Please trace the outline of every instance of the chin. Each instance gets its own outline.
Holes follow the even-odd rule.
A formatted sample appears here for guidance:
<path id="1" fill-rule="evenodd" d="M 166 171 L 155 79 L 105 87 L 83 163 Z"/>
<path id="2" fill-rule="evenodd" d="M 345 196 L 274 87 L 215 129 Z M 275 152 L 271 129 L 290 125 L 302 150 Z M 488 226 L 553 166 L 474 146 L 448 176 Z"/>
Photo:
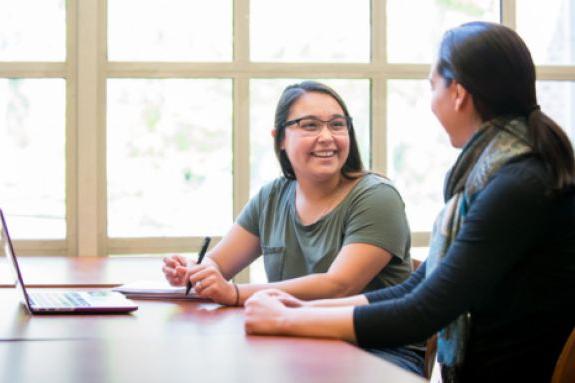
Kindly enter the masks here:
<path id="1" fill-rule="evenodd" d="M 465 145 L 454 138 L 450 137 L 450 140 L 451 146 L 455 148 L 460 149 Z"/>
<path id="2" fill-rule="evenodd" d="M 313 177 L 318 180 L 326 181 L 338 176 L 342 173 L 340 168 L 337 169 L 332 170 L 318 171 L 313 173 Z"/>

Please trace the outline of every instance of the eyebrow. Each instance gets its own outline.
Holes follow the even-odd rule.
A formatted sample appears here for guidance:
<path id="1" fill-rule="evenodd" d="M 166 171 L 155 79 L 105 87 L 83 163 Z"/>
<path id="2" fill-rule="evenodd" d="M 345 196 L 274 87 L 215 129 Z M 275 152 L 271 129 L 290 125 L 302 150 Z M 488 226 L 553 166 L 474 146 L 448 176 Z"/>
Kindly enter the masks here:
<path id="1" fill-rule="evenodd" d="M 298 120 L 302 119 L 311 118 L 319 120 L 321 120 L 318 116 L 314 115 L 305 115 L 291 120 Z M 346 116 L 343 114 L 332 114 L 330 118 L 331 119 L 341 117 L 345 118 Z"/>

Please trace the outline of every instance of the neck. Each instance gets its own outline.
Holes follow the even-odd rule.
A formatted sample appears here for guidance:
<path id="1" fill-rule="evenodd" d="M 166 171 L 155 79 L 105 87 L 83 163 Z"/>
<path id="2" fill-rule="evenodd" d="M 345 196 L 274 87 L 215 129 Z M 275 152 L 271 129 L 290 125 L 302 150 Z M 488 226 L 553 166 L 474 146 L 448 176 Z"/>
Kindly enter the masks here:
<path id="1" fill-rule="evenodd" d="M 483 121 L 478 117 L 480 116 L 475 116 L 475 118 L 471 119 L 465 126 L 464 131 L 465 133 L 462 142 L 459 146 L 456 147 L 460 148 L 463 148 L 467 143 L 473 137 L 476 132 L 478 132 L 483 125 Z"/>
<path id="2" fill-rule="evenodd" d="M 327 180 L 320 181 L 310 180 L 297 180 L 297 193 L 302 196 L 304 196 L 309 202 L 316 201 L 325 200 L 325 199 L 340 191 L 342 186 L 345 182 L 344 177 L 339 173 L 337 177 L 333 177 Z"/>

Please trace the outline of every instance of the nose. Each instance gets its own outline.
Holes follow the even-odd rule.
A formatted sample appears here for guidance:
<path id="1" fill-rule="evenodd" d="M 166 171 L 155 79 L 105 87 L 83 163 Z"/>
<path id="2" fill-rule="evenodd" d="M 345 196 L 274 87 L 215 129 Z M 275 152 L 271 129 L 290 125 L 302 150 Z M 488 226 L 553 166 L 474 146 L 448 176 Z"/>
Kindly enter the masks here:
<path id="1" fill-rule="evenodd" d="M 328 122 L 323 122 L 322 120 L 321 129 L 319 132 L 318 137 L 321 139 L 333 139 L 333 134 L 331 130 L 330 130 L 328 126 Z"/>

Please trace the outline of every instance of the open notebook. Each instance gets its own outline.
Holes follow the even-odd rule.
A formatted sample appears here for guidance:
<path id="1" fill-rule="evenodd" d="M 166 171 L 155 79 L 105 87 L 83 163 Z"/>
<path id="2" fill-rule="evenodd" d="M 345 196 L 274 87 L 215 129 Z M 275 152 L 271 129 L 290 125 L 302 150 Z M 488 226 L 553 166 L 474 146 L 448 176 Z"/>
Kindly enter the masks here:
<path id="1" fill-rule="evenodd" d="M 19 293 L 22 302 L 29 312 L 33 314 L 97 313 L 126 313 L 137 310 L 138 306 L 133 302 L 125 298 L 123 295 L 116 292 L 106 290 L 84 291 L 59 291 L 42 289 L 41 291 L 29 292 L 24 282 L 23 274 L 18 261 L 3 212 L 0 208 L 0 219 L 1 223 L 0 236 L 1 248 L 12 265 L 15 276 L 15 286 Z"/>
<path id="2" fill-rule="evenodd" d="M 113 291 L 123 293 L 127 298 L 144 299 L 172 299 L 191 300 L 204 299 L 197 296 L 192 288 L 190 294 L 186 296 L 185 293 L 186 288 L 184 286 L 178 287 L 171 286 L 167 281 L 138 281 L 119 286 L 113 289 Z"/>

